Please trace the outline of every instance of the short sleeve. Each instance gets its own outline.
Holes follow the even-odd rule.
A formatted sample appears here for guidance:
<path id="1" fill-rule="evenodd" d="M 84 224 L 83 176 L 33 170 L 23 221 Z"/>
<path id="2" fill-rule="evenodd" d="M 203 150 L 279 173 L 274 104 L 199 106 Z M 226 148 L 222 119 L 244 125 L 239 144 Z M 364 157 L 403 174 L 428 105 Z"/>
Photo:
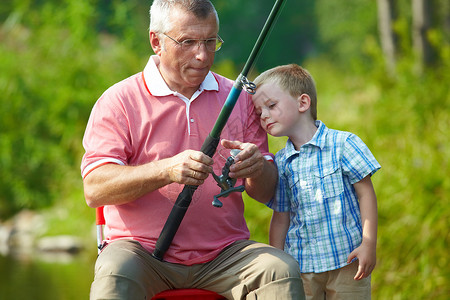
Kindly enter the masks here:
<path id="1" fill-rule="evenodd" d="M 275 163 L 277 164 L 278 174 L 278 181 L 274 197 L 265 205 L 277 212 L 285 212 L 290 211 L 291 204 L 290 203 L 290 195 L 291 191 L 290 190 L 288 181 L 283 171 L 284 170 L 283 163 L 280 158 L 281 150 L 275 157 Z"/>
<path id="2" fill-rule="evenodd" d="M 126 115 L 120 104 L 119 97 L 109 89 L 103 94 L 93 107 L 86 129 L 83 139 L 83 145 L 85 152 L 81 164 L 81 170 L 83 178 L 92 170 L 101 165 L 108 163 L 114 163 L 122 165 L 126 165 L 128 161 L 128 157 L 131 151 L 131 146 L 129 134 L 129 129 Z"/>
<path id="3" fill-rule="evenodd" d="M 351 133 L 345 142 L 342 160 L 342 167 L 344 175 L 348 176 L 350 180 L 351 184 L 353 184 L 361 180 L 368 175 L 372 175 L 382 167 L 380 165 L 364 142 L 357 136 Z"/>

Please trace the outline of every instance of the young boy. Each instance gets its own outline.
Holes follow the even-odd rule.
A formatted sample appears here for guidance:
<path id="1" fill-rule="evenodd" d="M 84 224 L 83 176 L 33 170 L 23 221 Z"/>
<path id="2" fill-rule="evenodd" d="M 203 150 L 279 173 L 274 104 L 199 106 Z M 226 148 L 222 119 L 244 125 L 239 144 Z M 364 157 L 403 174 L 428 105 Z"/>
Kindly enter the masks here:
<path id="1" fill-rule="evenodd" d="M 274 210 L 270 227 L 269 240 L 271 245 L 284 250 L 297 259 L 300 265 L 305 292 L 307 299 L 370 299 L 370 275 L 376 264 L 377 219 L 377 204 L 375 192 L 370 177 L 381 167 L 363 141 L 352 133 L 329 129 L 322 122 L 317 120 L 317 95 L 314 81 L 308 71 L 297 65 L 291 64 L 273 68 L 262 73 L 254 81 L 257 87 L 253 100 L 263 128 L 271 135 L 289 137 L 285 147 L 278 152 L 275 160 L 278 167 L 279 179 L 276 196 L 266 205 Z"/>

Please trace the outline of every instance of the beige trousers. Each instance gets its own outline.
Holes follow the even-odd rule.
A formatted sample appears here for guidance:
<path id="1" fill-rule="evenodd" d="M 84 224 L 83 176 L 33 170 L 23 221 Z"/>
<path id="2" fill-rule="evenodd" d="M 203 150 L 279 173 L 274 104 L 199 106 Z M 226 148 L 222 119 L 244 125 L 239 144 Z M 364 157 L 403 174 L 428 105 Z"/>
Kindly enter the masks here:
<path id="1" fill-rule="evenodd" d="M 126 300 L 151 299 L 152 296 L 166 289 L 181 288 L 200 288 L 214 291 L 229 299 L 287 300 L 296 299 L 301 300 L 305 299 L 298 263 L 289 255 L 282 251 L 265 244 L 245 240 L 236 242 L 222 251 L 218 257 L 211 262 L 189 266 L 164 262 L 154 259 L 138 242 L 126 240 L 111 242 L 100 254 L 95 265 L 95 277 L 91 287 L 90 299 L 115 299 Z"/>
<path id="2" fill-rule="evenodd" d="M 371 280 L 370 276 L 361 280 L 357 281 L 353 279 L 357 272 L 358 266 L 358 260 L 342 268 L 322 273 L 302 273 L 302 277 L 307 300 L 367 300 L 371 299 Z"/>

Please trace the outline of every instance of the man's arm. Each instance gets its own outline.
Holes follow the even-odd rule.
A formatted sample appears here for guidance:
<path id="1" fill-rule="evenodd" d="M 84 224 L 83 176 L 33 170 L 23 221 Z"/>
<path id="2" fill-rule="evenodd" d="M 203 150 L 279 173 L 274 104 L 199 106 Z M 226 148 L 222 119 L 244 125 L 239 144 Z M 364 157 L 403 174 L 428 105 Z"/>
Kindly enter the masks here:
<path id="1" fill-rule="evenodd" d="M 168 184 L 175 182 L 188 185 L 201 185 L 212 171 L 213 159 L 199 151 L 187 150 L 173 157 L 153 162 L 138 166 L 124 166 L 113 164 L 107 164 L 99 167 L 90 172 L 84 179 L 84 193 L 87 204 L 91 207 L 97 207 L 105 205 L 119 205 L 134 201 L 148 193 L 158 189 Z"/>
<path id="2" fill-rule="evenodd" d="M 272 217 L 270 225 L 269 236 L 269 244 L 279 249 L 284 250 L 285 241 L 287 233 L 289 228 L 290 222 L 290 212 L 278 212 L 274 211 Z"/>
<path id="3" fill-rule="evenodd" d="M 230 149 L 239 149 L 242 151 L 235 157 L 235 163 L 230 168 L 230 177 L 235 178 L 245 178 L 245 186 L 247 194 L 254 199 L 265 204 L 271 199 L 275 191 L 278 176 L 277 169 L 274 163 L 265 159 L 255 144 L 249 143 L 244 143 L 237 141 L 222 140 L 221 142 L 223 147 Z"/>
<path id="4" fill-rule="evenodd" d="M 361 218 L 363 230 L 363 237 L 361 245 L 350 254 L 348 258 L 348 262 L 357 257 L 359 262 L 359 267 L 357 273 L 353 279 L 358 280 L 369 276 L 375 267 L 376 261 L 377 226 L 377 201 L 375 192 L 371 180 L 370 175 L 369 175 L 353 185 L 355 189 L 360 204 Z"/>

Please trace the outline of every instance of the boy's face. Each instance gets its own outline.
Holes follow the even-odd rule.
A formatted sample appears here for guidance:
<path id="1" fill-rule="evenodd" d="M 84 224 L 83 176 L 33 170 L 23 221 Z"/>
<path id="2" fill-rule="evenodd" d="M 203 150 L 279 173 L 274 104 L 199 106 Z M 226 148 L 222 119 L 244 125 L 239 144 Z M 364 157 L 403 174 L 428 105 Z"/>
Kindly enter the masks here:
<path id="1" fill-rule="evenodd" d="M 253 97 L 253 101 L 257 113 L 260 117 L 261 125 L 266 132 L 273 136 L 279 137 L 280 136 L 291 136 L 291 134 L 295 133 L 300 118 L 299 105 L 298 99 L 292 97 L 289 93 L 282 90 L 278 85 L 271 83 L 265 83 L 258 87 L 255 94 Z"/>

